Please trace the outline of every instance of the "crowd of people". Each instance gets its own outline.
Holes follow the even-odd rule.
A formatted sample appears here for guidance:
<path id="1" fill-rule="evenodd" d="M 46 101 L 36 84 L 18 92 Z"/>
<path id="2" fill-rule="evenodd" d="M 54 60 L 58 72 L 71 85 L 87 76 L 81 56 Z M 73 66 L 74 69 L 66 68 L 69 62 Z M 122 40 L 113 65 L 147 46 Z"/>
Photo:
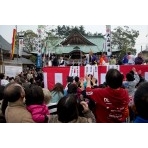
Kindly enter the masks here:
<path id="1" fill-rule="evenodd" d="M 148 122 L 148 93 L 147 91 L 148 83 L 141 75 L 141 70 L 137 71 L 134 67 L 126 74 L 126 77 L 122 74 L 116 69 L 109 69 L 106 75 L 105 82 L 102 84 L 97 85 L 97 79 L 91 74 L 87 75 L 83 78 L 79 78 L 78 76 L 72 78 L 72 81 L 68 81 L 66 89 L 61 83 L 56 83 L 51 90 L 44 88 L 43 81 L 43 75 L 41 70 L 37 71 L 34 69 L 29 69 L 28 71 L 24 71 L 19 74 L 14 78 L 6 77 L 2 72 L 0 75 L 0 98 L 1 102 L 0 115 L 0 122 L 3 123 L 143 123 Z"/>

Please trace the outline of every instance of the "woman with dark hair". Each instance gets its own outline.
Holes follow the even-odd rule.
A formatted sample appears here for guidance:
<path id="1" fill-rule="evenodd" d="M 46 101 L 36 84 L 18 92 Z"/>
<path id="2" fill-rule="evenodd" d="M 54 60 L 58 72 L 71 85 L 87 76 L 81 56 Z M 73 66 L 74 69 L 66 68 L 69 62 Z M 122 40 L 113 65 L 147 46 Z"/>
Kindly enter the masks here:
<path id="1" fill-rule="evenodd" d="M 51 115 L 56 114 L 57 114 L 57 104 L 60 99 L 64 96 L 64 88 L 62 84 L 60 83 L 56 83 L 54 87 L 51 91 L 51 100 L 50 101 L 47 105 L 47 106 L 49 110 Z"/>
<path id="2" fill-rule="evenodd" d="M 95 122 L 95 118 L 92 112 L 89 110 L 88 105 L 86 102 L 82 101 L 80 103 L 83 107 L 83 111 L 84 117 L 80 117 L 78 111 L 78 103 L 75 95 L 71 94 L 66 96 L 65 96 L 59 100 L 58 104 L 57 105 L 57 115 L 54 115 L 50 116 L 49 122 L 52 123 L 88 123 Z"/>
<path id="3" fill-rule="evenodd" d="M 129 98 L 127 90 L 121 88 L 123 79 L 123 75 L 116 69 L 110 69 L 107 73 L 106 75 L 106 79 L 107 87 L 103 88 L 91 88 L 91 77 L 86 76 L 87 83 L 86 94 L 96 103 L 95 106 L 95 112 L 96 120 L 97 122 L 108 123 L 114 123 L 125 122 L 127 117 L 128 117 L 128 108 Z"/>
<path id="4" fill-rule="evenodd" d="M 50 103 L 57 103 L 64 95 L 64 86 L 60 83 L 56 83 L 54 87 L 51 91 L 52 99 L 51 99 Z"/>

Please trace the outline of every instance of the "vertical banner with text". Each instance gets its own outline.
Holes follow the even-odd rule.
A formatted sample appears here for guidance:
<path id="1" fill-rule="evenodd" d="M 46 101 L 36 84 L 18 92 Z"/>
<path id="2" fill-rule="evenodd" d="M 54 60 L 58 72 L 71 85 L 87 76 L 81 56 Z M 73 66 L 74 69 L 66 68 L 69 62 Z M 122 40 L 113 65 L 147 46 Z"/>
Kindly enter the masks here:
<path id="1" fill-rule="evenodd" d="M 112 52 L 111 45 L 111 25 L 106 25 L 106 48 L 107 56 L 111 56 Z"/>
<path id="2" fill-rule="evenodd" d="M 19 56 L 22 56 L 23 46 L 23 42 L 24 34 L 23 33 L 19 33 Z"/>

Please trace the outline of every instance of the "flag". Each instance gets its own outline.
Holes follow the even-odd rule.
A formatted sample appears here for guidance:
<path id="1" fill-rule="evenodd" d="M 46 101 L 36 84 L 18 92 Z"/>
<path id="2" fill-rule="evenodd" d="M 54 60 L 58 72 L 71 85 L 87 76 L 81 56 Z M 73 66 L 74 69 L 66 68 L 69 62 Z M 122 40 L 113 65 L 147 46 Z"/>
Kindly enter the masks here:
<path id="1" fill-rule="evenodd" d="M 15 48 L 16 35 L 17 32 L 16 29 L 13 29 L 13 32 L 12 43 L 11 56 L 10 54 L 11 61 L 13 59 Z"/>

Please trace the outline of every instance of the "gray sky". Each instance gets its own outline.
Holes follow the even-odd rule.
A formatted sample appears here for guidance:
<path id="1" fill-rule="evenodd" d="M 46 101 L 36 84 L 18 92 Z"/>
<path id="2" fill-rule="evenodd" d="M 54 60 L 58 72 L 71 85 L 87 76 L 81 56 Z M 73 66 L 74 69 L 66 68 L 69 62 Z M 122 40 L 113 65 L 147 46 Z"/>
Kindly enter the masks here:
<path id="1" fill-rule="evenodd" d="M 148 34 L 148 25 L 126 25 L 133 29 L 138 30 L 139 30 L 140 34 L 136 41 L 136 46 L 135 46 L 138 52 L 139 51 L 141 50 L 141 45 L 143 49 L 144 50 L 146 46 L 147 43 L 148 45 L 148 37 L 145 36 Z M 15 25 L 0 25 L 0 35 L 1 35 L 10 43 L 12 42 L 12 38 L 13 28 L 15 28 Z M 84 25 L 86 32 L 90 31 L 90 32 L 94 33 L 96 32 L 105 34 L 106 28 L 105 30 L 105 25 Z M 37 32 L 37 25 L 19 25 L 17 26 L 18 32 L 22 30 L 22 31 L 29 30 L 29 29 L 35 31 L 33 32 Z M 118 26 L 116 25 L 112 25 L 111 28 L 112 30 Z"/>

